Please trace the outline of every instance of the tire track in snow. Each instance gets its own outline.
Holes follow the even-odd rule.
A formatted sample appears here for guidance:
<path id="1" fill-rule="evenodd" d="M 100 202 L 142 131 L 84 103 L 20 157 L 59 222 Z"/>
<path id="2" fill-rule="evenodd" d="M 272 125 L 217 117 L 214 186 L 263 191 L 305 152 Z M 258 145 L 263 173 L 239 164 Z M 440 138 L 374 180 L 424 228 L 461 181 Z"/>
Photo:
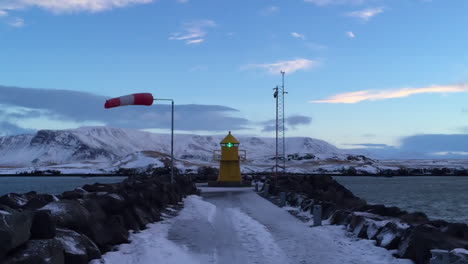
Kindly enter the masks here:
<path id="1" fill-rule="evenodd" d="M 257 263 L 286 264 L 290 262 L 282 249 L 276 243 L 274 238 L 267 228 L 257 221 L 237 208 L 228 208 L 226 211 L 231 215 L 233 224 L 244 247 L 248 250 L 250 263 Z"/>

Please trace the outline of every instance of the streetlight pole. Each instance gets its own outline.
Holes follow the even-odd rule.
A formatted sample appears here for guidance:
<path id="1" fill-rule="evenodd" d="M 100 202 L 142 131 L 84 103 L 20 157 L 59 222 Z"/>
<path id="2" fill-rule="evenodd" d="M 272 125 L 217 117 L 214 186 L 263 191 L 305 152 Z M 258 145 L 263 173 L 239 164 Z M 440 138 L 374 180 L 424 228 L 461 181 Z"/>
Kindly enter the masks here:
<path id="1" fill-rule="evenodd" d="M 171 183 L 174 183 L 174 100 L 172 99 L 163 99 L 155 98 L 154 101 L 171 101 L 171 105 L 172 109 L 171 114 Z"/>

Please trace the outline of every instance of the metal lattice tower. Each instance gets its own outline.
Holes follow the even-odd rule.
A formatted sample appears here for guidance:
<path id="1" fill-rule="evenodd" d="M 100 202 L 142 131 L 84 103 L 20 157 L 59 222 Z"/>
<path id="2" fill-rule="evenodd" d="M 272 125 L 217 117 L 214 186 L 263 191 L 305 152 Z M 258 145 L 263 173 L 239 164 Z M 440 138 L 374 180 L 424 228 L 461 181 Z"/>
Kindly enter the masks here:
<path id="1" fill-rule="evenodd" d="M 275 88 L 274 98 L 276 99 L 276 151 L 275 162 L 276 160 L 275 167 L 275 177 L 277 177 L 280 170 L 281 169 L 283 177 L 285 174 L 286 167 L 285 136 L 285 118 L 284 105 L 285 107 L 284 99 L 284 95 L 288 93 L 285 92 L 284 83 L 284 76 L 285 72 L 281 70 L 282 78 L 282 85 Z"/>

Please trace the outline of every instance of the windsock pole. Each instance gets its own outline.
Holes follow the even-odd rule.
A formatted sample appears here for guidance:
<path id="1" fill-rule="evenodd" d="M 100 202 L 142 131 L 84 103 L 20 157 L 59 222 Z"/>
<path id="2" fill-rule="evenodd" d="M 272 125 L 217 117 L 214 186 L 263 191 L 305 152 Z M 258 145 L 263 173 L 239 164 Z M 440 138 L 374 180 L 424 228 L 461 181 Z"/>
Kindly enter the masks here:
<path id="1" fill-rule="evenodd" d="M 154 101 L 171 101 L 172 106 L 171 117 L 171 183 L 174 183 L 174 99 L 164 99 L 154 98 L 151 93 L 137 93 L 134 94 L 123 96 L 106 100 L 104 107 L 107 109 L 112 108 L 123 106 L 132 105 L 142 105 L 151 106 Z"/>

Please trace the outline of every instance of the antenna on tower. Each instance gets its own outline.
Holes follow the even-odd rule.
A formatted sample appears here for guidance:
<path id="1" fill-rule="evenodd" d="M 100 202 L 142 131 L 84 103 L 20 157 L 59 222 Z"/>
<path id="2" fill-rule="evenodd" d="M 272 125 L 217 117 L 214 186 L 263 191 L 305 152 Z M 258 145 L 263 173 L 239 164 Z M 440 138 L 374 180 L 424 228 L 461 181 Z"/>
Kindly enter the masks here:
<path id="1" fill-rule="evenodd" d="M 281 70 L 282 78 L 282 85 L 277 87 L 273 89 L 274 91 L 274 97 L 276 100 L 276 144 L 275 167 L 275 180 L 277 180 L 279 168 L 283 169 L 282 170 L 282 175 L 285 176 L 286 166 L 285 140 L 285 130 L 284 99 L 284 95 L 288 93 L 285 92 L 284 79 L 285 72 Z M 282 166 L 280 165 L 280 161 L 282 161 Z"/>

